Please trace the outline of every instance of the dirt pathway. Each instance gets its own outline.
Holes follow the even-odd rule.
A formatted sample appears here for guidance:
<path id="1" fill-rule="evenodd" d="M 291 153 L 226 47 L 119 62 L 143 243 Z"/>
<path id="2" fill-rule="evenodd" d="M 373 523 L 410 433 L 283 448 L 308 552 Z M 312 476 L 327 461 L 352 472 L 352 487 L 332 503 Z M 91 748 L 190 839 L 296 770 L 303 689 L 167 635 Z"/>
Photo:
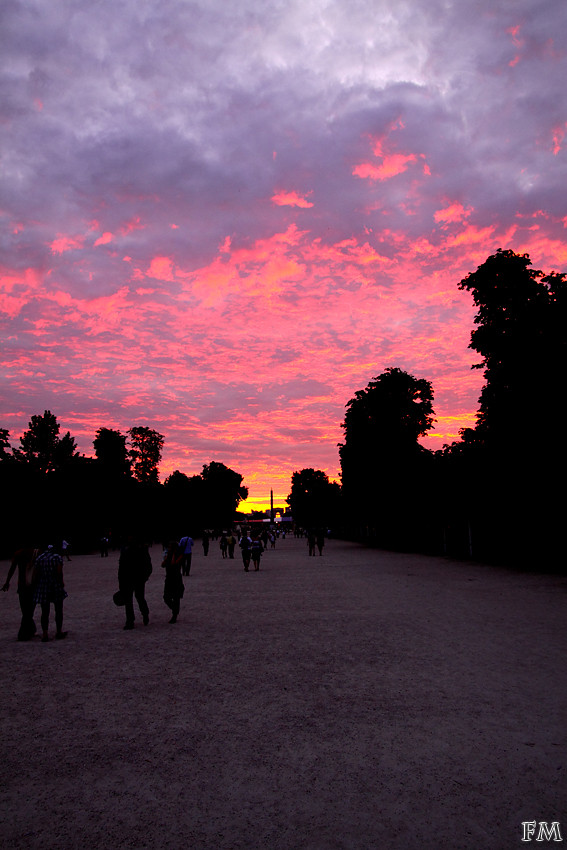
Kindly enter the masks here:
<path id="1" fill-rule="evenodd" d="M 158 547 L 152 550 L 154 571 L 147 587 L 151 624 L 123 632 L 123 610 L 112 606 L 118 557 L 77 556 L 66 566 L 65 641 L 17 643 L 19 612 L 14 586 L 0 597 L 0 671 L 2 678 L 2 847 L 47 850 L 145 848 L 204 850 L 482 850 L 522 847 L 521 821 L 560 821 L 563 838 L 567 840 L 565 621 L 567 578 L 527 574 L 440 559 L 386 553 L 331 540 L 322 557 L 308 558 L 305 542 L 288 538 L 264 555 L 261 572 L 245 574 L 239 561 L 222 560 L 214 543 L 206 559 L 198 546 L 178 623 L 172 626 L 162 598 L 163 578 Z M 2 582 L 9 564 L 2 562 Z"/>

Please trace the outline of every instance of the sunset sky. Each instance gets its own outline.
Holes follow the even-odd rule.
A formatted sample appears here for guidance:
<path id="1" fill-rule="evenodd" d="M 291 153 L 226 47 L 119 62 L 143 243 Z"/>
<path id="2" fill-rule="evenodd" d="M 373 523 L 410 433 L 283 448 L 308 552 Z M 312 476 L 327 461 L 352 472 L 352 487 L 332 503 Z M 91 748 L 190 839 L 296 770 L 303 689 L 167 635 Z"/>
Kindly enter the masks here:
<path id="1" fill-rule="evenodd" d="M 474 315 L 471 294 L 457 290 L 458 282 L 500 247 L 530 254 L 535 269 L 567 271 L 567 158 L 566 60 L 567 4 L 564 0 L 264 0 L 48 0 L 10 0 L 1 5 L 1 320 L 2 346 L 0 427 L 9 429 L 14 446 L 32 416 L 49 408 L 88 456 L 97 428 L 147 425 L 165 435 L 161 480 L 176 468 L 192 476 L 213 459 L 240 471 L 250 491 L 249 508 L 265 504 L 272 486 L 277 503 L 284 503 L 293 471 L 314 466 L 336 479 L 345 402 L 386 368 L 395 365 L 433 383 L 437 424 L 423 444 L 436 449 L 458 437 L 459 428 L 473 424 L 483 375 L 470 369 L 479 357 L 468 348 Z"/>

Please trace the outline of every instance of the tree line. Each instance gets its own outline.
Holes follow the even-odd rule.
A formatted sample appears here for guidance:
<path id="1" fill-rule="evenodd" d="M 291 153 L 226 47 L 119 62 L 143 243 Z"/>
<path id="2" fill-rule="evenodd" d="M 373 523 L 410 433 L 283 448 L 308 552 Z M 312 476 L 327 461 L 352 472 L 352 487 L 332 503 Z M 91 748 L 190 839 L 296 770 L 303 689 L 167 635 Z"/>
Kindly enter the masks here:
<path id="1" fill-rule="evenodd" d="M 475 427 L 460 430 L 460 439 L 433 452 L 418 444 L 435 423 L 434 395 L 431 383 L 397 368 L 388 368 L 348 401 L 343 423 L 344 439 L 339 446 L 342 486 L 339 493 L 333 490 L 324 473 L 310 468 L 294 473 L 288 501 L 305 524 L 321 522 L 321 513 L 345 535 L 389 548 L 451 554 L 548 569 L 563 568 L 563 528 L 565 512 L 566 442 L 562 431 L 565 404 L 561 400 L 566 363 L 567 275 L 532 269 L 529 255 L 500 249 L 459 283 L 459 288 L 471 292 L 477 311 L 469 347 L 482 358 L 471 368 L 482 369 L 484 377 Z M 310 494 L 318 488 L 321 497 L 316 509 Z"/>
<path id="2" fill-rule="evenodd" d="M 395 367 L 387 368 L 347 402 L 339 453 L 342 484 L 332 483 L 324 472 L 310 467 L 293 473 L 288 499 L 295 522 L 304 528 L 330 526 L 339 534 L 390 548 L 430 552 L 552 567 L 564 562 L 562 533 L 565 504 L 566 443 L 562 431 L 564 404 L 561 400 L 566 356 L 567 275 L 532 269 L 529 255 L 500 249 L 459 283 L 459 288 L 471 292 L 477 311 L 469 347 L 482 358 L 472 368 L 482 369 L 484 377 L 475 427 L 460 430 L 460 439 L 433 452 L 418 443 L 435 425 L 434 392 L 430 382 Z M 0 483 L 8 497 L 4 511 L 4 550 L 36 534 L 70 536 L 86 541 L 107 529 L 119 533 L 137 528 L 154 537 L 173 536 L 206 527 L 231 526 L 238 503 L 248 495 L 241 475 L 218 462 L 207 463 L 199 475 L 187 476 L 177 470 L 160 485 L 158 475 L 164 437 L 148 427 L 132 427 L 126 433 L 101 427 L 94 438 L 95 458 L 80 456 L 69 432 L 61 436 L 56 416 L 46 410 L 42 416 L 33 416 L 18 448 L 11 448 L 8 431 L 0 430 Z"/>
<path id="3" fill-rule="evenodd" d="M 204 465 L 201 474 L 188 476 L 177 470 L 159 484 L 159 471 L 165 437 L 155 430 L 144 426 L 131 427 L 125 434 L 115 429 L 102 427 L 97 430 L 93 443 L 94 457 L 86 457 L 78 452 L 76 442 L 69 432 L 62 435 L 59 421 L 49 409 L 41 415 L 33 415 L 17 447 L 11 447 L 9 431 L 0 428 L 0 486 L 7 497 L 4 501 L 2 551 L 5 556 L 21 545 L 33 545 L 70 539 L 76 548 L 86 550 L 95 547 L 103 537 L 111 537 L 117 544 L 129 534 L 140 535 L 147 539 L 167 539 L 231 524 L 238 505 L 249 493 L 243 485 L 243 476 L 221 463 L 213 461 Z"/>

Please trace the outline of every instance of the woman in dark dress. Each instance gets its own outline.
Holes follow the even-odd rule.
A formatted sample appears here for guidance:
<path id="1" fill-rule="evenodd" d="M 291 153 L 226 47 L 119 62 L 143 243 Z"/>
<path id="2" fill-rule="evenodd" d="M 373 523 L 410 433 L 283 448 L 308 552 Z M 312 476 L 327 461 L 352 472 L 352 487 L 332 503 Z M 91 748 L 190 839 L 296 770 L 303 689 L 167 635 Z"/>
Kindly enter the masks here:
<path id="1" fill-rule="evenodd" d="M 183 553 L 181 548 L 178 543 L 172 542 L 169 547 L 162 564 L 165 569 L 164 601 L 173 613 L 169 623 L 176 623 L 180 608 L 180 601 L 184 594 L 184 586 L 182 578 L 182 569 Z"/>

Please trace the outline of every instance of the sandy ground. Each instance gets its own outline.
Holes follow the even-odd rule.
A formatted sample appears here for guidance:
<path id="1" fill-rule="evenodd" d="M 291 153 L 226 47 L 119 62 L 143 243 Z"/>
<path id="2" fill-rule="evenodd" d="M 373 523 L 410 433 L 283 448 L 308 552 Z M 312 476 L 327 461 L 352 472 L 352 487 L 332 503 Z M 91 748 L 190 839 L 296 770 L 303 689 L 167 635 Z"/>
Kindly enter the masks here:
<path id="1" fill-rule="evenodd" d="M 222 560 L 214 543 L 207 559 L 198 546 L 177 625 L 171 625 L 162 597 L 161 549 L 152 549 L 154 571 L 147 587 L 152 622 L 123 632 L 123 612 L 110 599 L 116 587 L 117 557 L 78 556 L 66 565 L 65 641 L 17 643 L 19 611 L 14 585 L 1 595 L 0 656 L 2 683 L 2 847 L 66 850 L 73 848 L 184 848 L 220 850 L 395 850 L 521 848 L 521 821 L 559 821 L 566 841 L 566 579 L 417 556 L 387 553 L 330 540 L 322 557 L 308 558 L 305 542 L 288 538 L 264 555 L 260 573 L 244 573 L 240 561 Z M 3 582 L 9 563 L 1 562 L 0 576 Z"/>

